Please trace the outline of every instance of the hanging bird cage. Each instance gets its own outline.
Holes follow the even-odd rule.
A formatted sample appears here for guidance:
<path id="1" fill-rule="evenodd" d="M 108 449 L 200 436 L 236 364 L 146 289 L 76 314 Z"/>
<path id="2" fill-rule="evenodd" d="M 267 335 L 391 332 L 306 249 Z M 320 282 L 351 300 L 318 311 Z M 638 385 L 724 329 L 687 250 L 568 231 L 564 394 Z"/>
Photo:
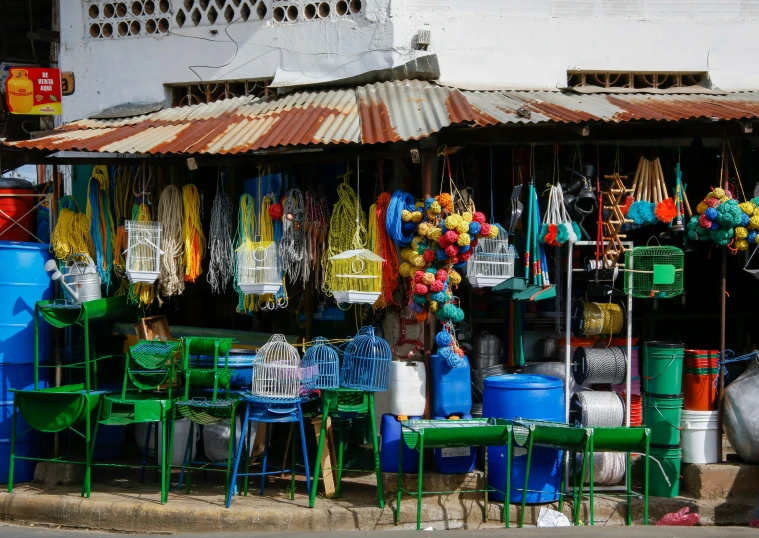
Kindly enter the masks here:
<path id="1" fill-rule="evenodd" d="M 245 294 L 263 295 L 268 294 L 276 294 L 282 286 L 281 271 L 281 262 L 277 243 L 273 241 L 244 242 L 236 251 L 237 276 L 237 284 L 240 290 Z"/>
<path id="2" fill-rule="evenodd" d="M 329 258 L 333 266 L 333 275 L 332 293 L 337 303 L 374 304 L 380 296 L 382 289 L 382 265 L 384 260 L 372 251 L 365 249 L 344 251 Z"/>
<path id="3" fill-rule="evenodd" d="M 681 249 L 669 246 L 641 246 L 626 251 L 625 262 L 624 291 L 637 298 L 671 298 L 679 295 L 683 292 L 684 278 L 683 272 L 684 262 L 684 254 Z"/>
<path id="4" fill-rule="evenodd" d="M 515 260 L 517 256 L 516 250 L 509 242 L 506 233 L 500 235 L 495 239 L 483 238 L 479 240 L 474 252 L 467 263 L 467 277 L 473 287 L 478 288 L 493 287 L 508 279 L 514 277 Z"/>
<path id="5" fill-rule="evenodd" d="M 326 338 L 321 337 L 317 337 L 312 343 L 303 356 L 302 365 L 302 386 L 309 392 L 314 390 L 331 389 L 339 388 L 340 383 L 339 358 L 337 351 L 329 342 Z"/>
<path id="6" fill-rule="evenodd" d="M 382 338 L 376 335 L 373 327 L 364 327 L 359 332 L 347 345 L 341 370 L 341 386 L 354 389 L 375 392 L 386 391 L 388 387 L 392 353 L 389 344 Z"/>
<path id="7" fill-rule="evenodd" d="M 127 220 L 124 225 L 128 235 L 128 247 L 126 251 L 126 272 L 130 283 L 146 283 L 151 284 L 155 282 L 160 272 L 160 263 L 163 252 L 160 247 L 161 243 L 161 222 Z"/>
<path id="8" fill-rule="evenodd" d="M 296 348 L 288 343 L 282 334 L 274 334 L 265 345 L 261 347 L 256 355 L 253 371 L 252 394 L 254 398 L 260 401 L 275 402 L 296 398 L 300 395 L 301 385 L 301 360 Z"/>

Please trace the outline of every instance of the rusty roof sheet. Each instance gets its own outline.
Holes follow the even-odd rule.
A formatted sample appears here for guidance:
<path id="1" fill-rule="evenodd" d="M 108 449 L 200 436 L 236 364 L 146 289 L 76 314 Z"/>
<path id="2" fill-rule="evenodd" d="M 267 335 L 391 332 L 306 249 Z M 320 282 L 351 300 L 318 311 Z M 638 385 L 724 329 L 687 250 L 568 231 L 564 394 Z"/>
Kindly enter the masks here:
<path id="1" fill-rule="evenodd" d="M 478 116 L 476 120 L 478 125 L 495 125 L 501 123 L 539 123 L 548 122 L 565 123 L 610 122 L 617 123 L 636 120 L 659 121 L 674 121 L 709 118 L 720 120 L 746 119 L 759 117 L 759 92 L 732 93 L 724 95 L 690 94 L 636 94 L 626 93 L 582 94 L 558 91 L 524 91 L 478 92 L 465 91 L 464 95 Z"/>
<path id="2" fill-rule="evenodd" d="M 759 118 L 759 92 L 730 93 L 723 95 L 702 94 L 606 93 L 592 94 L 563 91 L 508 91 L 486 92 L 464 91 L 421 81 L 411 80 L 370 84 L 356 88 L 298 92 L 271 98 L 238 97 L 206 104 L 170 109 L 135 117 L 116 119 L 85 119 L 65 125 L 54 134 L 39 139 L 7 143 L 20 148 L 146 154 L 235 154 L 269 148 L 310 144 L 381 143 L 421 139 L 454 124 L 477 126 L 523 123 L 559 123 L 572 124 L 592 122 L 669 121 L 704 119 L 728 120 Z"/>

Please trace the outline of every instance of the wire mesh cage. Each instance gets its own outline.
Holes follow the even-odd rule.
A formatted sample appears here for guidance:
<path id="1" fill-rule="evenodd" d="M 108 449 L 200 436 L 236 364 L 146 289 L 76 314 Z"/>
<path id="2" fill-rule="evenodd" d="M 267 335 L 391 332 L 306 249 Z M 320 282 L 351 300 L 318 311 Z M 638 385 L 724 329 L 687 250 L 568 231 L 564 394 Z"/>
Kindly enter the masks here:
<path id="1" fill-rule="evenodd" d="M 516 249 L 509 243 L 507 233 L 502 233 L 495 239 L 483 238 L 479 240 L 474 252 L 467 263 L 467 277 L 473 287 L 493 287 L 510 278 L 514 277 L 515 261 L 517 257 Z"/>
<path id="2" fill-rule="evenodd" d="M 275 334 L 258 351 L 253 369 L 252 396 L 257 400 L 275 402 L 299 397 L 301 386 L 301 360 L 296 348 L 288 343 L 283 335 Z"/>
<path id="3" fill-rule="evenodd" d="M 129 348 L 130 357 L 140 366 L 145 369 L 154 369 L 164 367 L 171 361 L 180 346 L 180 342 L 176 341 L 148 340 L 142 340 Z"/>
<path id="4" fill-rule="evenodd" d="M 306 350 L 302 360 L 302 386 L 307 391 L 338 388 L 340 384 L 339 357 L 337 350 L 332 346 L 326 338 L 318 337 L 313 340 L 311 347 Z"/>
<path id="5" fill-rule="evenodd" d="M 124 225 L 128 235 L 128 246 L 126 252 L 126 272 L 130 283 L 154 283 L 160 271 L 160 262 L 163 252 L 160 247 L 161 243 L 161 222 L 127 220 Z"/>
<path id="6" fill-rule="evenodd" d="M 386 391 L 388 387 L 392 353 L 389 344 L 382 338 L 376 335 L 373 327 L 363 327 L 346 347 L 341 372 L 341 386 L 354 389 L 375 392 Z"/>
<path id="7" fill-rule="evenodd" d="M 680 295 L 683 291 L 684 253 L 680 248 L 669 246 L 641 246 L 626 251 L 625 262 L 624 290 L 637 298 L 670 298 Z"/>
<path id="8" fill-rule="evenodd" d="M 235 400 L 225 399 L 218 399 L 214 401 L 201 397 L 183 401 L 177 401 L 174 403 L 181 416 L 201 425 L 209 425 L 218 423 L 230 419 L 235 410 Z"/>
<path id="9" fill-rule="evenodd" d="M 281 262 L 277 243 L 272 241 L 264 242 L 247 242 L 239 246 L 235 254 L 236 268 L 236 282 L 239 289 L 245 294 L 263 295 L 268 294 L 276 294 L 282 285 Z"/>
<path id="10" fill-rule="evenodd" d="M 344 251 L 330 258 L 334 275 L 331 292 L 338 303 L 369 304 L 374 304 L 381 294 L 382 288 L 382 265 L 384 260 L 372 251 L 365 249 Z"/>

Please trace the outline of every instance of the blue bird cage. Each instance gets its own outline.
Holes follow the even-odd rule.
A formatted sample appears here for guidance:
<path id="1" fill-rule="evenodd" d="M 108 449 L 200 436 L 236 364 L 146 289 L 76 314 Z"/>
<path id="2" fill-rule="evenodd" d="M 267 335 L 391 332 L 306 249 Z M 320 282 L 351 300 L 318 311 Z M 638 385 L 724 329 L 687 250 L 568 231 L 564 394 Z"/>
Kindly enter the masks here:
<path id="1" fill-rule="evenodd" d="M 308 348 L 303 357 L 301 365 L 302 373 L 302 390 L 309 392 L 318 389 L 335 389 L 340 387 L 340 379 L 339 356 L 337 351 L 325 337 L 318 337 L 313 340 L 311 347 Z"/>
<path id="2" fill-rule="evenodd" d="M 389 344 L 382 338 L 376 335 L 373 327 L 363 327 L 346 347 L 341 372 L 341 386 L 347 388 L 366 391 L 377 392 L 387 391 L 388 387 L 392 353 Z"/>

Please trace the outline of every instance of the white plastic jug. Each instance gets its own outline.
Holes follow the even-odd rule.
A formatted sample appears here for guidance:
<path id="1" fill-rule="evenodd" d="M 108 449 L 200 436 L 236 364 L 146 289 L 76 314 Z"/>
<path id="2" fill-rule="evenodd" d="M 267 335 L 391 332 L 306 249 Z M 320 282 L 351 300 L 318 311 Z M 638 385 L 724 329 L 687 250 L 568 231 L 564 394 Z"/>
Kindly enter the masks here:
<path id="1" fill-rule="evenodd" d="M 175 421 L 174 430 L 174 440 L 172 450 L 172 465 L 181 466 L 183 462 L 187 440 L 191 423 L 189 419 L 180 419 Z M 135 436 L 138 447 L 144 452 L 145 446 L 145 440 L 148 426 L 152 426 L 152 424 L 144 423 L 137 423 L 135 426 Z M 196 455 L 197 440 L 200 436 L 198 425 L 195 425 L 193 439 L 191 442 L 191 458 L 194 459 Z M 151 427 L 147 453 L 149 457 L 154 457 L 155 436 L 155 429 Z M 158 436 L 162 435 L 162 424 L 158 422 Z M 159 457 L 162 455 L 160 441 L 158 444 Z"/>
<path id="2" fill-rule="evenodd" d="M 424 414 L 426 399 L 426 372 L 423 362 L 410 362 L 392 361 L 390 372 L 390 414 L 397 416 L 420 416 Z"/>
<path id="3" fill-rule="evenodd" d="M 718 459 L 720 437 L 718 433 L 718 411 L 693 411 L 683 410 L 681 415 L 682 427 L 681 435 L 682 459 L 683 463 L 716 463 Z"/>

